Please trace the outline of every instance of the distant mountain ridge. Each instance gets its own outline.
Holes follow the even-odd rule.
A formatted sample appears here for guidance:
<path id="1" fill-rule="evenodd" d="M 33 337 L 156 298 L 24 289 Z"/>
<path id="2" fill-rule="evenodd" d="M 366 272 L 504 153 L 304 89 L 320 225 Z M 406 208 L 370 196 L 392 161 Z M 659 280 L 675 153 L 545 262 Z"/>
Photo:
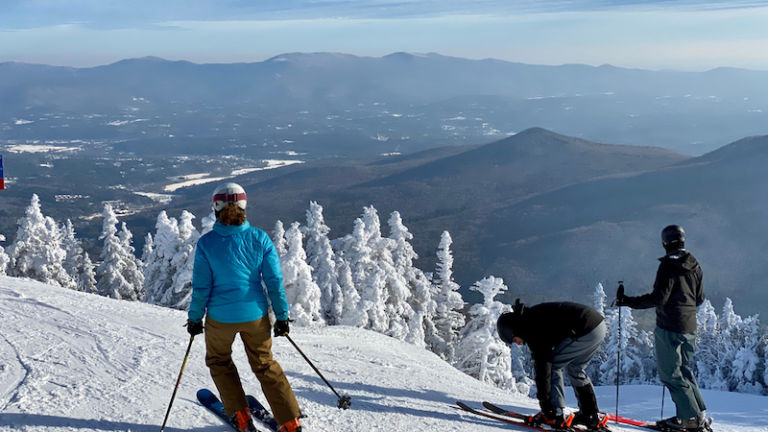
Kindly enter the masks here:
<path id="1" fill-rule="evenodd" d="M 680 152 L 700 154 L 741 136 L 766 134 L 763 112 L 768 112 L 768 72 L 723 68 L 705 72 L 650 71 L 609 66 L 567 65 L 554 66 L 522 64 L 492 59 L 474 60 L 431 54 L 394 53 L 383 57 L 365 57 L 336 53 L 286 53 L 260 62 L 203 64 L 150 57 L 123 60 L 104 66 L 79 68 L 0 62 L 0 122 L 37 112 L 76 116 L 98 113 L 130 114 L 134 97 L 145 101 L 140 110 L 179 128 L 188 113 L 210 108 L 227 120 L 237 124 L 240 115 L 262 119 L 270 124 L 306 113 L 313 115 L 343 115 L 363 123 L 397 114 L 408 120 L 390 122 L 366 132 L 374 136 L 384 128 L 403 138 L 425 133 L 424 127 L 438 122 L 437 130 L 428 132 L 436 141 L 452 135 L 453 126 L 439 116 L 440 107 L 448 107 L 463 126 L 478 122 L 465 143 L 483 142 L 481 123 L 502 133 L 518 132 L 534 125 L 593 140 L 665 147 Z M 457 105 L 449 102 L 459 97 L 483 101 L 478 105 Z M 489 96 L 498 98 L 492 105 L 483 105 Z M 173 134 L 184 137 L 188 132 L 182 128 Z M 100 138 L 92 133 L 78 138 Z M 26 134 L 32 140 L 40 136 Z"/>

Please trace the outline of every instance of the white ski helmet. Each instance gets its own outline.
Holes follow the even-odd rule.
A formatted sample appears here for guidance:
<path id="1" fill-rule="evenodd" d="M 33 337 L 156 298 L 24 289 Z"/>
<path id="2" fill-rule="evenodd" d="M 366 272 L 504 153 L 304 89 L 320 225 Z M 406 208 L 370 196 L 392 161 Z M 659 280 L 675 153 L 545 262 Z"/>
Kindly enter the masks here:
<path id="1" fill-rule="evenodd" d="M 228 204 L 234 204 L 243 210 L 246 210 L 247 197 L 244 189 L 238 184 L 230 182 L 219 186 L 215 190 L 212 197 L 212 207 L 214 211 L 220 211 Z"/>

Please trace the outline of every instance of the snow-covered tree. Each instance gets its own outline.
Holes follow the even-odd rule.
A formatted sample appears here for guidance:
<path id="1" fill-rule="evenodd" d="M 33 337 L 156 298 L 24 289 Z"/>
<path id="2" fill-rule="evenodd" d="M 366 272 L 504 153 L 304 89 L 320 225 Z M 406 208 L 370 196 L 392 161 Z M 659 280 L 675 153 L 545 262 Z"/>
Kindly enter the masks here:
<path id="1" fill-rule="evenodd" d="M 84 252 L 83 256 L 82 267 L 78 284 L 78 291 L 90 293 L 97 293 L 97 283 L 95 273 L 95 267 L 90 258 L 89 253 Z"/>
<path id="2" fill-rule="evenodd" d="M 132 300 L 138 300 L 143 292 L 143 287 L 139 284 L 144 281 L 138 269 L 137 261 L 133 253 L 133 247 L 127 249 L 125 245 L 130 245 L 131 236 L 124 223 L 119 234 L 116 227 L 118 220 L 111 205 L 106 202 L 102 215 L 104 219 L 102 233 L 99 238 L 104 242 L 100 257 L 102 261 L 96 272 L 98 281 L 97 286 L 97 293 L 103 296 L 119 299 Z"/>
<path id="3" fill-rule="evenodd" d="M 157 215 L 154 238 L 149 233 L 142 256 L 144 264 L 143 270 L 145 293 L 144 301 L 150 303 L 166 306 L 171 306 L 164 303 L 164 299 L 172 284 L 173 273 L 171 262 L 176 254 L 180 247 L 180 238 L 178 222 L 175 218 L 169 218 L 164 210 Z"/>
<path id="4" fill-rule="evenodd" d="M 339 283 L 339 277 L 336 267 L 335 255 L 328 237 L 330 229 L 325 223 L 323 215 L 323 207 L 311 200 L 310 207 L 306 212 L 307 224 L 303 231 L 307 238 L 306 251 L 308 262 L 313 271 L 311 276 L 320 289 L 321 293 L 321 305 L 324 318 L 329 325 L 337 324 L 341 318 L 344 301 L 342 290 Z"/>
<path id="5" fill-rule="evenodd" d="M 593 382 L 601 382 L 601 373 L 600 369 L 602 365 L 606 364 L 609 356 L 605 342 L 598 351 L 594 355 L 587 368 L 587 372 Z M 606 296 L 602 283 L 598 283 L 593 293 L 593 308 L 605 317 Z"/>
<path id="6" fill-rule="evenodd" d="M 215 212 L 211 211 L 208 215 L 202 218 L 201 223 L 201 227 L 200 236 L 205 234 L 212 230 L 215 224 L 216 220 Z"/>
<path id="7" fill-rule="evenodd" d="M 287 253 L 287 249 L 285 235 L 285 230 L 282 221 L 278 220 L 275 225 L 273 232 L 272 240 L 276 251 L 280 259 Z"/>
<path id="8" fill-rule="evenodd" d="M 408 302 L 413 312 L 408 322 L 408 333 L 405 340 L 410 343 L 422 347 L 426 346 L 425 342 L 427 338 L 432 339 L 437 333 L 433 320 L 436 309 L 436 304 L 432 298 L 431 283 L 420 269 L 416 268 L 413 261 L 419 258 L 409 241 L 414 237 L 403 223 L 399 212 L 395 211 L 391 213 L 388 223 L 390 230 L 389 238 L 395 270 L 402 280 L 406 283 L 406 287 L 410 294 Z"/>
<path id="9" fill-rule="evenodd" d="M 452 240 L 448 231 L 443 231 L 437 252 L 437 261 L 436 270 L 433 276 L 434 288 L 434 298 L 436 309 L 433 320 L 438 333 L 428 338 L 427 342 L 433 352 L 450 362 L 454 360 L 454 351 L 459 335 L 459 331 L 464 325 L 465 321 L 464 316 L 461 312 L 464 306 L 464 302 L 459 291 L 460 286 L 453 280 L 452 272 L 453 260 L 451 249 Z"/>
<path id="10" fill-rule="evenodd" d="M 291 309 L 290 315 L 300 327 L 324 323 L 321 310 L 321 294 L 320 289 L 312 279 L 311 268 L 307 263 L 302 241 L 303 237 L 298 222 L 294 222 L 285 233 L 286 254 L 281 259 L 281 265 L 286 296 Z"/>
<path id="11" fill-rule="evenodd" d="M 383 238 L 381 232 L 381 226 L 377 211 L 372 205 L 363 209 L 362 219 L 364 223 L 364 231 L 370 252 L 375 274 L 382 278 L 384 289 L 383 295 L 385 307 L 387 327 L 384 333 L 399 340 L 406 340 L 409 336 L 409 322 L 413 319 L 414 313 L 409 303 L 410 291 L 405 276 L 396 270 L 392 252 L 394 248 L 392 239 Z"/>
<path id="12" fill-rule="evenodd" d="M 719 321 L 714 308 L 709 300 L 705 300 L 703 304 L 697 309 L 697 341 L 695 353 L 695 358 L 697 369 L 697 381 L 702 388 L 724 391 L 728 391 L 728 384 L 724 376 L 723 369 L 723 365 L 721 361 L 721 343 L 719 335 L 720 330 Z"/>
<path id="13" fill-rule="evenodd" d="M 368 322 L 368 316 L 365 310 L 362 308 L 360 296 L 355 286 L 350 266 L 341 256 L 337 255 L 336 262 L 336 267 L 338 271 L 339 283 L 342 292 L 343 304 L 339 324 L 357 327 L 364 327 Z"/>
<path id="14" fill-rule="evenodd" d="M 730 391 L 734 391 L 754 393 L 760 393 L 763 389 L 760 379 L 760 351 L 762 343 L 757 316 L 749 317 L 745 319 L 735 313 L 733 303 L 730 298 L 726 298 L 722 313 L 719 318 L 720 328 L 720 359 L 725 380 Z"/>
<path id="15" fill-rule="evenodd" d="M 5 275 L 7 267 L 10 261 L 10 259 L 2 245 L 0 245 L 0 275 Z M 0 242 L 4 242 L 6 239 L 4 235 L 0 234 Z"/>
<path id="16" fill-rule="evenodd" d="M 86 254 L 83 249 L 80 241 L 76 238 L 76 234 L 72 222 L 68 218 L 62 229 L 62 246 L 66 253 L 66 256 L 63 265 L 68 274 L 71 276 L 75 284 L 74 289 L 85 292 L 93 293 L 95 290 L 95 282 L 92 264 L 89 259 L 86 263 Z"/>
<path id="17" fill-rule="evenodd" d="M 344 258 L 349 265 L 351 272 L 353 286 L 357 288 L 360 299 L 360 310 L 367 318 L 364 327 L 378 332 L 383 333 L 389 328 L 389 321 L 386 309 L 386 275 L 382 273 L 381 269 L 374 261 L 372 255 L 373 251 L 369 245 L 365 222 L 360 218 L 356 218 L 352 233 L 344 237 L 337 242 Z"/>
<path id="18" fill-rule="evenodd" d="M 192 287 L 191 285 L 196 245 L 200 235 L 192 223 L 195 216 L 190 212 L 183 210 L 178 223 L 179 234 L 177 250 L 171 260 L 170 264 L 172 275 L 170 288 L 165 293 L 162 300 L 162 304 L 175 309 L 187 310 L 191 301 Z"/>
<path id="19" fill-rule="evenodd" d="M 38 195 L 33 194 L 30 204 L 25 211 L 25 216 L 19 219 L 16 239 L 9 249 L 10 264 L 6 271 L 10 276 L 27 277 L 46 283 L 72 289 L 76 289 L 76 284 L 64 267 L 66 252 L 62 246 L 62 235 L 55 221 L 51 218 L 42 214 Z"/>
<path id="20" fill-rule="evenodd" d="M 483 296 L 483 303 L 479 303 L 472 306 L 469 311 L 471 318 L 461 333 L 461 338 L 456 348 L 456 361 L 455 366 L 466 373 L 484 382 L 491 383 L 501 388 L 508 389 L 516 389 L 515 380 L 512 374 L 510 348 L 499 339 L 496 328 L 496 322 L 499 316 L 509 308 L 502 303 L 494 300 L 496 296 L 508 290 L 501 278 L 490 276 L 475 283 L 470 289 L 480 292 Z"/>
<path id="21" fill-rule="evenodd" d="M 593 296 L 593 305 L 594 309 L 598 311 L 601 315 L 605 316 L 605 307 L 607 296 L 605 293 L 602 283 L 598 283 L 595 288 Z"/>
<path id="22" fill-rule="evenodd" d="M 118 235 L 124 254 L 125 258 L 124 276 L 126 280 L 133 287 L 135 295 L 131 295 L 130 300 L 141 300 L 145 295 L 145 291 L 143 286 L 144 278 L 143 274 L 141 270 L 143 266 L 140 260 L 135 255 L 135 249 L 132 243 L 133 236 L 126 224 L 122 222 L 120 231 Z"/>
<path id="23" fill-rule="evenodd" d="M 147 288 L 148 283 L 145 270 L 153 263 L 150 262 L 154 253 L 154 239 L 151 233 L 148 232 L 145 236 L 144 247 L 143 245 L 141 260 L 143 265 L 142 270 L 145 271 L 145 291 Z"/>
<path id="24" fill-rule="evenodd" d="M 651 373 L 654 377 L 656 373 L 653 363 L 653 341 L 649 333 L 637 328 L 637 324 L 632 315 L 631 309 L 627 307 L 621 307 L 621 314 L 618 308 L 612 309 L 606 312 L 605 320 L 608 330 L 608 334 L 603 343 L 602 349 L 606 356 L 606 360 L 600 367 L 599 383 L 609 385 L 615 383 L 619 350 L 621 355 L 621 365 L 620 376 L 622 384 L 637 384 L 649 382 Z"/>

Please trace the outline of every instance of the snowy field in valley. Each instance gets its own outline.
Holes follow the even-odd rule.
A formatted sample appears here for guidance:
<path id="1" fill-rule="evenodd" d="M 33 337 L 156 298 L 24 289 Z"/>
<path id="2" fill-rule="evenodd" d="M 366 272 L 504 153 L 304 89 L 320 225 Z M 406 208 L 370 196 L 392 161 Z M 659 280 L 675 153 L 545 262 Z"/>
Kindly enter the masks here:
<path id="1" fill-rule="evenodd" d="M 158 432 L 189 340 L 184 326 L 185 312 L 139 303 L 124 302 L 49 286 L 37 282 L 0 276 L 0 431 L 111 431 Z M 516 430 L 507 425 L 461 413 L 448 406 L 458 398 L 476 406 L 484 399 L 531 413 L 537 405 L 533 399 L 509 393 L 480 382 L 452 368 L 430 352 L 373 332 L 342 326 L 317 328 L 293 328 L 292 336 L 339 392 L 352 396 L 352 408 L 344 412 L 335 407 L 337 399 L 284 337 L 275 339 L 274 353 L 288 375 L 307 418 L 304 422 L 306 431 L 408 431 L 489 431 Z M 189 431 L 215 432 L 227 430 L 195 402 L 195 392 L 200 388 L 213 386 L 204 362 L 204 343 L 201 336 L 194 341 L 192 350 L 166 430 L 170 432 Z M 768 432 L 768 397 L 731 393 L 703 391 L 718 431 Z M 656 386 L 625 386 L 621 388 L 621 415 L 653 420 L 659 416 L 661 388 Z M 251 374 L 241 349 L 234 348 L 246 391 L 263 400 L 259 384 Z M 601 409 L 614 411 L 615 387 L 598 388 Z M 673 405 L 667 400 L 665 415 L 672 415 Z M 614 431 L 630 431 L 634 428 L 611 426 Z M 576 406 L 571 394 L 570 406 Z"/>

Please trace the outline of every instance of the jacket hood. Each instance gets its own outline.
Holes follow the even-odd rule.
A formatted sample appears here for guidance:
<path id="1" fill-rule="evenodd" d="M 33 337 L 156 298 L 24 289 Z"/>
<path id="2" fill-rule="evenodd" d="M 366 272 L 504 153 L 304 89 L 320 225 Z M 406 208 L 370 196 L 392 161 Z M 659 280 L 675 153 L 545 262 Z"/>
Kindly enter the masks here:
<path id="1" fill-rule="evenodd" d="M 695 257 L 691 253 L 684 249 L 669 252 L 666 256 L 659 258 L 659 261 L 670 264 L 686 272 L 691 272 L 700 266 Z"/>

